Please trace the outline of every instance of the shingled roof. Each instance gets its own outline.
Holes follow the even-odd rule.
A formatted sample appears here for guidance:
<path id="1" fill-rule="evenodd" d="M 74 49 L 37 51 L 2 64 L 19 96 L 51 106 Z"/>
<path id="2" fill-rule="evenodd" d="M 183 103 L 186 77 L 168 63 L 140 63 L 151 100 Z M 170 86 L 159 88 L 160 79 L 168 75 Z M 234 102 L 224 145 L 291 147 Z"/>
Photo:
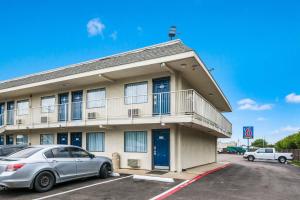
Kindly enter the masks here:
<path id="1" fill-rule="evenodd" d="M 177 41 L 173 41 L 147 47 L 140 49 L 98 59 L 91 61 L 85 62 L 70 66 L 40 73 L 27 76 L 2 82 L 0 82 L 0 90 L 39 82 L 54 79 L 77 74 L 93 71 L 116 66 L 138 62 L 168 56 L 174 55 L 187 52 L 193 50 L 185 45 L 179 40 L 175 40 Z"/>

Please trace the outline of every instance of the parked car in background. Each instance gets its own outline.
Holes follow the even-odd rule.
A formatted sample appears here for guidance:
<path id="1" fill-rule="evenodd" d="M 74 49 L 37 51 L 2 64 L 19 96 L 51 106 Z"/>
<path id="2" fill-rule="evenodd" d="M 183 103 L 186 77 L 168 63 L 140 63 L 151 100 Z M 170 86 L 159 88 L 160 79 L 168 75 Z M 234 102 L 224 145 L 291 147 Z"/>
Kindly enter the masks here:
<path id="1" fill-rule="evenodd" d="M 235 146 L 230 146 L 226 148 L 226 152 L 228 153 L 235 154 L 244 154 L 246 151 L 244 148 Z"/>
<path id="2" fill-rule="evenodd" d="M 17 152 L 26 148 L 28 146 L 26 145 L 0 145 L 0 158 L 5 157 L 9 155 Z"/>
<path id="3" fill-rule="evenodd" d="M 55 184 L 81 178 L 96 176 L 103 178 L 107 178 L 112 172 L 113 167 L 111 159 L 104 157 L 97 157 L 83 149 L 75 146 L 67 145 L 40 145 L 36 146 L 30 146 L 20 151 L 0 160 L 0 187 L 5 188 L 27 188 L 34 189 L 39 192 L 45 192 L 52 189 Z"/>
<path id="4" fill-rule="evenodd" d="M 255 159 L 262 160 L 278 160 L 278 162 L 283 163 L 284 163 L 288 160 L 292 160 L 293 158 L 293 154 L 291 153 L 277 153 L 275 150 L 275 148 L 260 148 L 253 152 L 247 152 L 244 154 L 244 158 L 247 159 L 249 160 L 247 161 L 254 161 Z"/>

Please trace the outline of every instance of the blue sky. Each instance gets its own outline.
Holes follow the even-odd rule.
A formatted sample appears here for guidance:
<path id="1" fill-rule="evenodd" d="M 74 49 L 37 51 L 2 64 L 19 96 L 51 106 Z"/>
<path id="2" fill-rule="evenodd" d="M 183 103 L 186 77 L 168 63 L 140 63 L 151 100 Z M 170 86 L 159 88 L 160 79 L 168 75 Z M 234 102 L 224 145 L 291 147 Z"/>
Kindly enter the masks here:
<path id="1" fill-rule="evenodd" d="M 209 68 L 216 68 L 212 73 L 231 102 L 234 112 L 225 114 L 233 123 L 233 139 L 242 138 L 242 125 L 255 125 L 255 138 L 265 137 L 268 141 L 273 142 L 287 135 L 300 129 L 300 14 L 300 1 L 253 0 L 195 1 L 114 1 L 57 1 L 53 0 L 33 1 L 1 0 L 0 5 L 0 81 L 15 77 L 103 56 L 166 41 L 168 28 L 172 25 L 176 25 L 180 33 L 179 37 L 189 46 L 195 49 Z"/>

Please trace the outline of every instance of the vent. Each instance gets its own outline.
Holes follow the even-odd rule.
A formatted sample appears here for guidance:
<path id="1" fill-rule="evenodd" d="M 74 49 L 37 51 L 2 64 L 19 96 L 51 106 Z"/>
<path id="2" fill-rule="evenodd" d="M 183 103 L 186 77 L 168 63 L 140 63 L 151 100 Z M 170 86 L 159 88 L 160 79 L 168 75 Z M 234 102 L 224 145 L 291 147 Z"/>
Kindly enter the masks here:
<path id="1" fill-rule="evenodd" d="M 128 109 L 128 117 L 138 117 L 139 115 L 139 109 L 135 108 L 136 109 Z"/>
<path id="2" fill-rule="evenodd" d="M 140 168 L 140 160 L 138 159 L 128 159 L 127 161 L 127 165 L 132 168 Z"/>
<path id="3" fill-rule="evenodd" d="M 96 112 L 90 112 L 92 113 L 88 113 L 88 119 L 96 119 Z"/>
<path id="4" fill-rule="evenodd" d="M 41 119 L 41 123 L 48 123 L 48 117 L 42 116 Z"/>

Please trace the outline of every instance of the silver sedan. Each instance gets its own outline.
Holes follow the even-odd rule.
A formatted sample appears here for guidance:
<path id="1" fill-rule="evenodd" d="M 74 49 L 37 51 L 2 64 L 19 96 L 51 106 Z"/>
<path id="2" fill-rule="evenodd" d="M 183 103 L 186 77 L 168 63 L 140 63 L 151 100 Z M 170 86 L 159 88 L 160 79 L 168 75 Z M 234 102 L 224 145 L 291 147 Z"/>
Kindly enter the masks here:
<path id="1" fill-rule="evenodd" d="M 44 192 L 50 190 L 55 184 L 81 178 L 96 176 L 103 178 L 107 178 L 112 172 L 112 163 L 111 159 L 104 157 L 97 157 L 81 148 L 68 145 L 48 145 L 50 146 L 41 145 L 39 146 L 32 146 L 13 154 L 5 158 L 0 159 L 0 188 L 27 188 L 34 189 L 39 192 Z"/>

